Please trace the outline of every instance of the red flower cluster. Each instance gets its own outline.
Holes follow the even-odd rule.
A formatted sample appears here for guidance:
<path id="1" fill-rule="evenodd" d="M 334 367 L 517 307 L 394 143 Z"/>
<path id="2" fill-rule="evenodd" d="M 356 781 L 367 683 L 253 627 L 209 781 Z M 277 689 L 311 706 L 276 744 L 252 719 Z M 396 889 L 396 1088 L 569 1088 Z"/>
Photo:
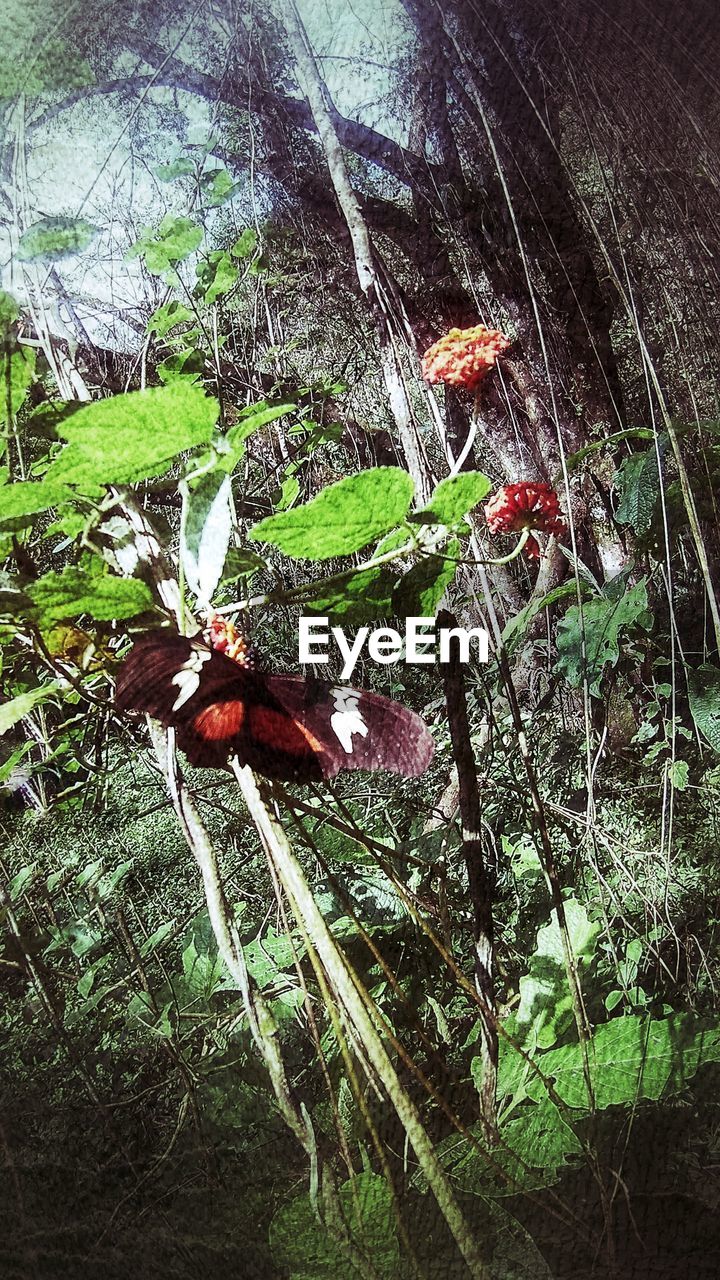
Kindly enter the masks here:
<path id="1" fill-rule="evenodd" d="M 453 328 L 425 352 L 421 362 L 423 376 L 429 383 L 445 383 L 472 391 L 476 389 L 488 372 L 495 366 L 498 357 L 512 344 L 501 332 L 478 325 L 464 330 Z"/>
<path id="2" fill-rule="evenodd" d="M 206 641 L 211 647 L 244 666 L 253 666 L 253 652 L 248 640 L 235 626 L 231 621 L 216 613 L 210 611 L 207 615 L 206 624 L 203 634 Z"/>
<path id="3" fill-rule="evenodd" d="M 520 532 L 526 529 L 534 529 L 556 535 L 562 534 L 567 527 L 561 516 L 558 495 L 549 485 L 543 482 L 520 482 L 504 486 L 487 502 L 484 508 L 489 530 L 493 534 Z M 540 554 L 539 542 L 531 536 L 525 544 L 525 552 L 531 558 L 538 558 Z"/>

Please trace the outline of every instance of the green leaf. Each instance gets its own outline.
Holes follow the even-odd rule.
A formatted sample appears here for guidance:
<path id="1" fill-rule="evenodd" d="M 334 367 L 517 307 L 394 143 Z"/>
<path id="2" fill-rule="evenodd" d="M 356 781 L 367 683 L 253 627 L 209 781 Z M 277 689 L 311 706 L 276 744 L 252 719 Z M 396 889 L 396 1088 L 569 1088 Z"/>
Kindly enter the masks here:
<path id="1" fill-rule="evenodd" d="M 182 964 L 188 992 L 193 999 L 200 999 L 207 1002 L 221 985 L 224 975 L 224 966 L 215 946 L 206 951 L 198 950 L 195 939 L 192 939 L 182 954 Z"/>
<path id="2" fill-rule="evenodd" d="M 154 170 L 155 175 L 164 183 L 172 181 L 180 177 L 190 175 L 195 172 L 195 163 L 188 157 L 181 156 L 169 163 L 156 166 Z"/>
<path id="3" fill-rule="evenodd" d="M 147 270 L 154 274 L 161 275 L 192 254 L 199 246 L 203 238 L 203 229 L 189 218 L 166 214 L 156 231 L 146 228 L 140 238 L 129 250 L 127 256 L 131 258 L 139 255 L 143 256 Z"/>
<path id="4" fill-rule="evenodd" d="M 243 259 L 252 255 L 255 251 L 258 240 L 256 232 L 253 228 L 246 228 L 232 246 L 229 251 L 233 256 Z"/>
<path id="5" fill-rule="evenodd" d="M 467 471 L 440 481 L 422 513 L 431 515 L 434 522 L 445 525 L 453 526 L 461 522 L 466 514 L 479 504 L 492 488 L 491 481 L 482 473 L 475 471 Z"/>
<path id="6" fill-rule="evenodd" d="M 668 777 L 672 786 L 679 791 L 684 791 L 687 787 L 689 772 L 689 764 L 685 761 L 679 760 L 675 760 L 668 766 Z"/>
<path id="7" fill-rule="evenodd" d="M 0 325 L 4 328 L 14 324 L 18 320 L 20 313 L 20 307 L 13 295 L 5 291 L 0 289 Z"/>
<path id="8" fill-rule="evenodd" d="M 611 582 L 599 598 L 586 602 L 583 606 L 583 628 L 580 624 L 579 606 L 572 606 L 557 624 L 557 643 L 558 659 L 555 668 L 562 673 L 572 687 L 579 688 L 586 677 L 591 695 L 601 697 L 600 683 L 606 666 L 616 666 L 620 655 L 620 632 L 640 626 L 648 631 L 653 623 L 647 609 L 648 602 L 645 580 L 643 579 L 633 587 L 619 595 L 625 584 Z M 585 654 L 583 659 L 582 647 L 583 631 L 585 640 Z"/>
<path id="9" fill-rule="evenodd" d="M 22 261 L 42 260 L 47 261 L 56 261 L 68 256 L 82 252 L 86 249 L 98 233 L 98 228 L 85 220 L 58 216 L 40 220 L 27 229 L 21 237 L 18 246 L 18 258 Z"/>
<path id="10" fill-rule="evenodd" d="M 522 609 L 517 615 L 509 620 L 502 633 L 502 640 L 507 643 L 513 636 L 520 638 L 538 612 L 562 599 L 577 595 L 577 585 L 573 580 L 553 589 L 537 601 L 533 601 Z"/>
<path id="11" fill-rule="evenodd" d="M 352 554 L 397 526 L 407 515 L 414 487 L 411 477 L 399 468 L 379 467 L 344 479 L 326 488 L 311 501 L 290 511 L 268 517 L 250 530 L 252 540 L 269 542 L 296 559 L 319 560 Z"/>
<path id="12" fill-rule="evenodd" d="M 653 440 L 656 434 L 652 429 L 644 428 L 630 428 L 603 437 L 580 449 L 566 458 L 565 467 L 568 472 L 572 470 L 589 455 L 597 451 L 628 439 L 635 438 Z M 557 488 L 563 480 L 562 472 L 558 472 L 552 482 L 553 488 Z"/>
<path id="13" fill-rule="evenodd" d="M 433 554 L 427 555 L 401 578 L 394 589 L 392 599 L 392 612 L 399 617 L 430 617 L 434 615 L 447 589 L 454 579 L 457 568 L 457 558 L 460 553 L 460 543 L 454 538 L 448 545 L 444 557 Z"/>
<path id="14" fill-rule="evenodd" d="M 206 171 L 201 175 L 200 184 L 203 191 L 204 202 L 211 207 L 217 207 L 225 203 L 232 198 L 239 188 L 240 184 L 236 184 L 226 169 L 216 169 L 210 171 Z"/>
<path id="15" fill-rule="evenodd" d="M 274 497 L 274 505 L 278 511 L 283 511 L 289 509 L 294 503 L 300 492 L 300 483 L 294 471 L 290 471 L 290 473 L 285 475 L 283 479 L 279 490 Z"/>
<path id="16" fill-rule="evenodd" d="M 243 946 L 243 952 L 250 976 L 263 988 L 273 982 L 285 971 L 293 969 L 295 955 L 299 960 L 305 953 L 305 947 L 299 934 L 295 934 L 291 937 L 284 932 L 278 933 L 270 926 L 263 934 L 262 939 L 256 939 Z"/>
<path id="17" fill-rule="evenodd" d="M 59 682 L 53 682 L 21 694 L 10 700 L 0 705 L 0 736 L 4 734 L 31 712 L 36 705 L 56 695 L 60 687 Z"/>
<path id="18" fill-rule="evenodd" d="M 327 616 L 333 622 L 360 625 L 377 620 L 392 613 L 392 593 L 396 583 L 396 575 L 382 567 L 349 573 L 328 588 L 319 583 L 319 594 L 305 601 L 303 607 L 309 614 Z"/>
<path id="19" fill-rule="evenodd" d="M 174 300 L 157 308 L 149 320 L 147 328 L 150 333 L 155 332 L 158 338 L 163 338 L 173 328 L 179 324 L 188 322 L 194 318 L 191 310 L 176 300 Z"/>
<path id="20" fill-rule="evenodd" d="M 213 472 L 201 478 L 193 487 L 183 484 L 183 513 L 181 533 L 181 558 L 188 585 L 202 605 L 209 604 L 221 576 L 232 530 L 231 478 L 223 472 Z"/>
<path id="21" fill-rule="evenodd" d="M 175 927 L 176 921 L 169 920 L 160 925 L 158 929 L 143 942 L 139 949 L 139 953 L 142 958 L 152 954 L 173 931 Z"/>
<path id="22" fill-rule="evenodd" d="M 292 1280 L 360 1280 L 361 1273 L 352 1264 L 343 1243 L 343 1236 L 346 1232 L 355 1248 L 371 1261 L 378 1280 L 397 1280 L 399 1255 L 391 1189 L 382 1177 L 365 1171 L 342 1185 L 338 1193 L 343 1220 L 342 1227 L 321 1224 L 309 1193 L 299 1196 L 279 1209 L 270 1224 L 270 1245 L 278 1267 L 291 1273 Z"/>
<path id="23" fill-rule="evenodd" d="M 32 748 L 34 744 L 32 741 L 26 741 L 16 748 L 7 759 L 0 764 L 0 787 L 4 787 L 7 784 L 16 768 Z"/>
<path id="24" fill-rule="evenodd" d="M 14 417 L 26 399 L 28 389 L 35 376 L 36 352 L 31 348 L 20 346 L 11 354 L 0 358 L 0 423 L 6 423 L 8 414 L 8 394 L 10 402 L 10 413 Z"/>
<path id="25" fill-rule="evenodd" d="M 239 274 L 237 267 L 233 264 L 228 253 L 213 254 L 209 261 L 204 261 L 198 264 L 196 271 L 200 287 L 207 305 L 213 305 L 218 297 L 232 289 L 237 281 Z"/>
<path id="26" fill-rule="evenodd" d="M 696 727 L 715 751 L 720 753 L 720 669 L 710 664 L 705 664 L 694 670 L 688 669 L 687 673 L 690 710 Z"/>
<path id="27" fill-rule="evenodd" d="M 8 894 L 12 902 L 17 902 L 32 884 L 36 878 L 38 873 L 38 863 L 34 862 L 20 868 L 19 872 L 13 877 L 8 887 Z"/>
<path id="28" fill-rule="evenodd" d="M 228 460 L 222 463 L 225 470 L 232 471 L 245 453 L 244 445 L 248 438 L 267 424 L 297 410 L 296 403 L 285 403 L 269 405 L 264 401 L 248 407 L 242 411 L 236 424 L 229 429 L 225 436 L 225 443 L 229 450 Z"/>
<path id="29" fill-rule="evenodd" d="M 205 369 L 206 355 L 201 349 L 194 347 L 189 347 L 173 354 L 158 365 L 156 371 L 162 382 L 167 385 L 183 380 L 190 385 L 197 384 Z"/>
<path id="30" fill-rule="evenodd" d="M 623 461 L 617 482 L 622 496 L 614 517 L 619 523 L 629 525 L 637 535 L 646 532 L 651 525 L 654 508 L 660 493 L 660 481 L 657 452 L 655 447 L 645 452 L 631 455 Z M 663 452 L 667 442 L 663 440 L 658 447 Z"/>
<path id="31" fill-rule="evenodd" d="M 554 908 L 550 924 L 538 930 L 535 952 L 530 960 L 528 974 L 519 979 L 521 999 L 516 1014 L 516 1024 L 519 1036 L 526 1042 L 549 1048 L 572 1022 L 572 1002 L 565 967 L 562 935 Z M 590 964 L 595 952 L 595 942 L 601 927 L 589 920 L 586 910 L 577 899 L 568 899 L 564 905 L 565 914 L 571 948 L 578 967 Z"/>
<path id="32" fill-rule="evenodd" d="M 76 618 L 85 612 L 98 621 L 119 620 L 129 618 L 153 609 L 154 604 L 150 591 L 144 582 L 130 578 L 126 579 L 105 574 L 92 575 L 76 567 L 69 566 L 59 573 L 52 570 L 27 588 L 27 593 L 34 605 L 36 615 L 43 625 L 66 619 Z"/>
<path id="33" fill-rule="evenodd" d="M 30 515 L 56 507 L 73 495 L 67 485 L 43 481 L 20 481 L 0 487 L 0 521 L 13 520 L 21 516 Z"/>
<path id="34" fill-rule="evenodd" d="M 675 1014 L 664 1020 L 652 1020 L 642 1015 L 630 1014 L 610 1021 L 596 1029 L 590 1047 L 590 1061 L 596 1104 L 601 1109 L 614 1105 L 633 1106 L 638 1098 L 655 1101 L 665 1094 L 682 1090 L 703 1063 L 718 1061 L 720 1055 L 720 1028 L 716 1025 L 704 1028 L 691 1015 Z M 539 1058 L 538 1064 L 544 1074 L 552 1076 L 558 1096 L 572 1107 L 586 1112 L 588 1105 L 580 1046 L 575 1043 L 550 1051 Z M 528 1081 L 528 1096 L 544 1097 L 544 1085 L 535 1077 Z"/>
<path id="35" fill-rule="evenodd" d="M 230 584 L 240 578 L 251 574 L 267 567 L 264 559 L 256 553 L 246 548 L 230 548 L 226 555 L 222 575 L 222 582 Z"/>
<path id="36" fill-rule="evenodd" d="M 179 453 L 210 442 L 218 413 L 218 402 L 204 395 L 203 388 L 184 382 L 120 395 L 88 405 L 57 425 L 58 433 L 69 443 L 47 470 L 46 478 L 51 481 L 61 481 L 79 486 L 130 483 L 162 474 L 168 469 Z"/>

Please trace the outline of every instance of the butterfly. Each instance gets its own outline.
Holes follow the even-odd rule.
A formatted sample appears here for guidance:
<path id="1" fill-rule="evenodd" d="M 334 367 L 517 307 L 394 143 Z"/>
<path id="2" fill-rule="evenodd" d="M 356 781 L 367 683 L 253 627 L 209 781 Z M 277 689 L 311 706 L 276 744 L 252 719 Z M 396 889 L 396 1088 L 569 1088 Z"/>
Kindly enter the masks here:
<path id="1" fill-rule="evenodd" d="M 432 737 L 423 719 L 405 706 L 382 695 L 301 676 L 265 673 L 255 669 L 251 660 L 239 661 L 209 644 L 201 633 L 190 638 L 168 629 L 156 629 L 139 636 L 116 676 L 116 705 L 119 711 L 142 711 L 175 730 L 178 744 L 193 766 L 224 767 L 231 756 L 269 779 L 302 782 L 332 778 L 341 770 L 387 770 L 405 776 L 418 776 L 428 768 L 435 748 Z"/>

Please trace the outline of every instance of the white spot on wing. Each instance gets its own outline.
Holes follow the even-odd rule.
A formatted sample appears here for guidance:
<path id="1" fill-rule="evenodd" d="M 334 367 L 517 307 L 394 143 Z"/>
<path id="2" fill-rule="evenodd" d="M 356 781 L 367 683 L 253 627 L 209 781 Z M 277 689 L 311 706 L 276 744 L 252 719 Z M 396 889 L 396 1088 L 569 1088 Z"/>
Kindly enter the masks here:
<path id="1" fill-rule="evenodd" d="M 346 753 L 351 754 L 353 749 L 352 742 L 353 735 L 358 734 L 365 738 L 368 733 L 368 727 L 359 711 L 360 694 L 352 689 L 338 687 L 331 690 L 335 710 L 330 719 L 330 724 L 332 729 Z"/>
<path id="2" fill-rule="evenodd" d="M 210 650 L 193 645 L 189 657 L 172 678 L 171 683 L 179 688 L 179 693 L 172 707 L 173 712 L 178 710 L 192 697 L 199 687 L 201 667 L 211 658 L 212 654 Z"/>

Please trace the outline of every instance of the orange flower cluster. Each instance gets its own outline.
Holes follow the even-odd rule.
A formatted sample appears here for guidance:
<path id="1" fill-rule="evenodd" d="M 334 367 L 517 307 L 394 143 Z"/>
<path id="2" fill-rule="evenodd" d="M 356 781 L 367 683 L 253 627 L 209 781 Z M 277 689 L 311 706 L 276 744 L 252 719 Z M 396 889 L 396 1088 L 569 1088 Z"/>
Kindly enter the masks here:
<path id="1" fill-rule="evenodd" d="M 545 482 L 520 482 L 504 486 L 487 502 L 484 508 L 489 530 L 492 534 L 520 532 L 526 529 L 534 529 L 556 535 L 562 534 L 567 527 L 561 516 L 558 494 Z M 525 552 L 531 558 L 539 558 L 540 552 L 539 544 L 534 537 L 530 537 L 525 545 Z"/>
<path id="2" fill-rule="evenodd" d="M 421 363 L 423 376 L 429 383 L 444 383 L 474 391 L 489 371 L 495 366 L 498 357 L 512 344 L 501 332 L 478 325 L 467 329 L 453 328 L 425 352 Z"/>
<path id="3" fill-rule="evenodd" d="M 253 651 L 246 636 L 236 628 L 233 622 L 214 612 L 208 612 L 206 619 L 206 626 L 203 632 L 204 638 L 211 647 L 244 666 L 252 666 L 254 662 Z"/>

